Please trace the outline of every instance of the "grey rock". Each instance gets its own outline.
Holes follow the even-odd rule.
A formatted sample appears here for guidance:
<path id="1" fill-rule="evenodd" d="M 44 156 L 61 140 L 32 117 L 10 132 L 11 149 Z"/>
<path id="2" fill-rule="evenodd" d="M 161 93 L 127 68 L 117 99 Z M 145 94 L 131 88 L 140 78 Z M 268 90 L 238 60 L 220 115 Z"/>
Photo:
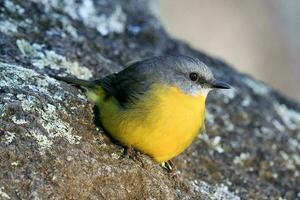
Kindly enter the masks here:
<path id="1" fill-rule="evenodd" d="M 165 31 L 158 18 L 155 1 L 141 0 L 134 1 L 110 0 L 94 0 L 68 1 L 49 0 L 35 1 L 1 0 L 0 5 L 0 173 L 0 199 L 281 199 L 300 199 L 300 111 L 299 104 L 283 96 L 267 85 L 246 75 L 241 74 L 223 62 L 191 48 L 183 42 L 171 38 Z M 96 125 L 93 104 L 88 101 L 83 91 L 49 77 L 47 74 L 52 73 L 87 79 L 98 78 L 120 70 L 130 61 L 165 54 L 184 54 L 197 57 L 211 67 L 215 75 L 230 83 L 234 89 L 223 91 L 215 91 L 210 94 L 207 101 L 206 131 L 199 136 L 192 146 L 174 161 L 178 169 L 175 177 L 169 174 L 145 155 L 140 155 L 143 164 L 124 156 L 124 149 L 110 139 L 102 129 Z"/>

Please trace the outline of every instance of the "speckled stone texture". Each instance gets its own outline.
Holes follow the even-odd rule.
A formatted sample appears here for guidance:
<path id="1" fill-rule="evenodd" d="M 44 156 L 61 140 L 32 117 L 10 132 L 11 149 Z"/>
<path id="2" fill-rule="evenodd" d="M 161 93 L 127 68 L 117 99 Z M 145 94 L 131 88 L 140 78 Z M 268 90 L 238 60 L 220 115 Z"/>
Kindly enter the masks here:
<path id="1" fill-rule="evenodd" d="M 39 0 L 0 0 L 0 199 L 205 199 L 209 200 L 216 199 L 300 199 L 300 109 L 298 104 L 281 95 L 265 84 L 235 70 L 223 62 L 192 49 L 184 43 L 173 39 L 165 31 L 159 20 L 156 2 L 147 0 Z M 197 57 L 211 67 L 215 75 L 234 86 L 231 90 L 210 92 L 207 103 L 206 130 L 197 139 L 192 146 L 176 159 L 177 174 L 172 176 L 146 156 L 140 154 L 143 164 L 133 160 L 124 154 L 124 148 L 112 141 L 95 121 L 93 106 L 86 98 L 82 90 L 49 77 L 49 73 L 72 76 L 85 79 L 99 78 L 122 69 L 124 65 L 130 61 L 165 54 L 184 54 Z"/>

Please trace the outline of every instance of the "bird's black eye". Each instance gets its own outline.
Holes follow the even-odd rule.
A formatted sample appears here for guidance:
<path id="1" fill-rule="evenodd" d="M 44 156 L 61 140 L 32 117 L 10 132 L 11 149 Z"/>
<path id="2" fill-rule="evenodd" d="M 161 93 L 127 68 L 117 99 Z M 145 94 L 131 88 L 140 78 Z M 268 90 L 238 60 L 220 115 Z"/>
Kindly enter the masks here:
<path id="1" fill-rule="evenodd" d="M 189 74 L 189 77 L 191 81 L 197 81 L 199 77 L 197 73 L 193 72 Z"/>

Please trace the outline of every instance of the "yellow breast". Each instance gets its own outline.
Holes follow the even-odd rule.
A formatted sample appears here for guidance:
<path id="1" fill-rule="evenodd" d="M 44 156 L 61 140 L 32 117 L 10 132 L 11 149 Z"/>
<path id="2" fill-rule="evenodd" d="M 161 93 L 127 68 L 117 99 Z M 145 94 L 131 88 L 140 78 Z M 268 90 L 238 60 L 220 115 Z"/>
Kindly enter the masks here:
<path id="1" fill-rule="evenodd" d="M 113 97 L 109 98 L 104 98 L 104 91 L 100 88 L 97 95 L 90 93 L 94 99 L 100 110 L 100 116 L 103 125 L 112 136 L 126 146 L 131 146 L 140 151 L 152 157 L 158 162 L 164 162 L 178 155 L 190 145 L 203 125 L 205 109 L 205 95 L 191 96 L 184 93 L 176 87 L 172 87 L 153 85 L 152 89 L 135 104 L 125 109 L 121 108 Z"/>

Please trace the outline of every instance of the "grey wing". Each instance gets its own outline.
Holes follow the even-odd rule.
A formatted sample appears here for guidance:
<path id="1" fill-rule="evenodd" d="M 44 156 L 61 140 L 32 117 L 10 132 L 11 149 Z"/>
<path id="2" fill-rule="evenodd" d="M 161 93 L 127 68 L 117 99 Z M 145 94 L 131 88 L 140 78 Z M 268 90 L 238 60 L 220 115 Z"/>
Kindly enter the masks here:
<path id="1" fill-rule="evenodd" d="M 122 107 L 125 107 L 133 103 L 142 96 L 148 91 L 150 86 L 154 80 L 150 79 L 148 74 L 149 70 L 145 70 L 143 66 L 139 66 L 139 62 L 137 62 L 118 73 L 109 75 L 101 80 L 101 85 L 108 95 L 115 97 L 119 102 Z"/>

